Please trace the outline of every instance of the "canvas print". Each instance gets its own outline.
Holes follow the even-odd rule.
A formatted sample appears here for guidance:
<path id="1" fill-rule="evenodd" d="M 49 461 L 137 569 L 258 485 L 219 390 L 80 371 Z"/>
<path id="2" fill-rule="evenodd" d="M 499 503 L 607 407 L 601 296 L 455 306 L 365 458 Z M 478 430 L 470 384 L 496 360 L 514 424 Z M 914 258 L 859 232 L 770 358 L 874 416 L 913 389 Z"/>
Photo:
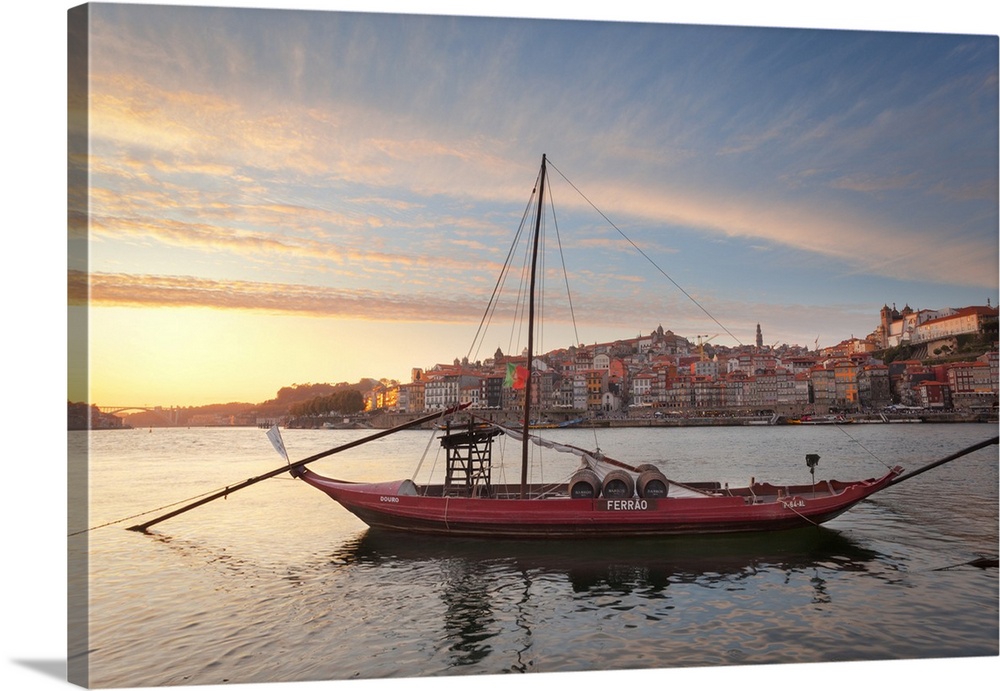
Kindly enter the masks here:
<path id="1" fill-rule="evenodd" d="M 985 35 L 247 8 L 92 3 L 69 9 L 68 232 L 69 682 L 94 688 L 518 677 L 540 673 L 745 668 L 779 679 L 785 664 L 995 658 L 998 654 L 998 39 Z"/>

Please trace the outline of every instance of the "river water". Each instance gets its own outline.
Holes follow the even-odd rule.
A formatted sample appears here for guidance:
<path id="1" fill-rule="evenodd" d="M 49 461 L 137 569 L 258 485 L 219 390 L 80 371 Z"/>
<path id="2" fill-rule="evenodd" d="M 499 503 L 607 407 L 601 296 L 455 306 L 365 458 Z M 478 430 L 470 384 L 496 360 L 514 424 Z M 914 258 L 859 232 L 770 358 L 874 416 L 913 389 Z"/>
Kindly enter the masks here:
<path id="1" fill-rule="evenodd" d="M 316 490 L 283 474 L 137 533 L 124 528 L 163 513 L 160 509 L 266 472 L 284 463 L 259 429 L 211 428 L 70 432 L 70 450 L 89 452 L 89 466 L 71 461 L 71 480 L 89 482 L 89 531 L 69 537 L 71 577 L 87 569 L 89 638 L 71 638 L 70 665 L 87 665 L 91 688 L 361 679 L 423 678 L 549 672 L 764 665 L 799 663 L 998 656 L 998 569 L 969 565 L 970 560 L 998 555 L 998 450 L 994 445 L 878 494 L 823 527 L 759 536 L 562 542 L 450 540 L 403 537 L 373 531 Z M 544 435 L 635 463 L 655 462 L 674 480 L 810 482 L 805 454 L 821 454 L 816 478 L 846 480 L 878 476 L 895 463 L 911 469 L 998 434 L 996 424 L 882 425 L 625 429 L 545 431 Z M 352 480 L 383 480 L 440 473 L 441 460 L 429 431 L 406 431 L 321 460 L 310 467 L 321 473 Z M 351 430 L 281 430 L 293 461 L 371 433 Z M 577 462 L 547 457 L 533 480 L 557 481 Z M 82 632 L 85 617 L 71 612 L 71 628 Z"/>

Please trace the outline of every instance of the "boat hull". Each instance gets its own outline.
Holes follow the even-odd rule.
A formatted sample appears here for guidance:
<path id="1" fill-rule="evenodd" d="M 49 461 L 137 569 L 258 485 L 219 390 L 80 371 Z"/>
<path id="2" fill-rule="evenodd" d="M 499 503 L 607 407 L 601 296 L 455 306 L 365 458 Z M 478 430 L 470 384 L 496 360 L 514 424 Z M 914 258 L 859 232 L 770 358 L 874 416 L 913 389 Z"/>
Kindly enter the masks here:
<path id="1" fill-rule="evenodd" d="M 446 535 L 465 537 L 540 538 L 628 537 L 731 533 L 784 530 L 827 522 L 884 487 L 902 471 L 897 468 L 880 478 L 848 483 L 827 484 L 829 491 L 810 492 L 810 487 L 796 487 L 766 495 L 750 493 L 715 496 L 617 499 L 556 497 L 523 499 L 421 496 L 410 480 L 370 484 L 352 483 L 326 478 L 305 469 L 300 478 L 324 492 L 369 526 L 417 534 Z"/>

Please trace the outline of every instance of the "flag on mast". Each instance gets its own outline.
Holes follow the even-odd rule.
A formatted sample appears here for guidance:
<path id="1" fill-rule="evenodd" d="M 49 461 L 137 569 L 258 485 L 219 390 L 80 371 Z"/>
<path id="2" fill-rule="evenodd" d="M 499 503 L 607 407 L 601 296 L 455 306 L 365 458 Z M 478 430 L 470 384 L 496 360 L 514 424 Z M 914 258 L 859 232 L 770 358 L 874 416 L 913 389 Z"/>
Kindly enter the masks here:
<path id="1" fill-rule="evenodd" d="M 513 363 L 507 363 L 506 378 L 505 376 L 504 386 L 515 389 L 524 389 L 526 385 L 526 381 L 528 376 L 528 369 L 521 365 L 516 365 Z"/>

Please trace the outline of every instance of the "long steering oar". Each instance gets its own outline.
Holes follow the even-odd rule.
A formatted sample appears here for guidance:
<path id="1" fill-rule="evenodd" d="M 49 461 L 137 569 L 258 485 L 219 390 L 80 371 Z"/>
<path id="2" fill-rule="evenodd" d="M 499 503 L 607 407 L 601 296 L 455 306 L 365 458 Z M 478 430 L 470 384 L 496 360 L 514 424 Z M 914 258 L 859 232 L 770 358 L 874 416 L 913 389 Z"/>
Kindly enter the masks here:
<path id="1" fill-rule="evenodd" d="M 909 479 L 934 468 L 991 445 L 997 445 L 1000 441 L 1000 437 L 993 437 L 977 444 L 973 445 L 951 455 L 928 464 L 908 473 L 897 477 L 886 484 L 885 488 Z"/>
<path id="2" fill-rule="evenodd" d="M 399 431 L 417 426 L 456 412 L 468 407 L 467 403 L 452 407 L 376 433 L 275 469 L 264 474 L 249 479 L 154 519 L 128 528 L 133 531 L 144 532 L 151 526 L 220 498 L 225 497 L 234 492 L 285 472 L 291 472 L 312 462 L 384 437 Z"/>

